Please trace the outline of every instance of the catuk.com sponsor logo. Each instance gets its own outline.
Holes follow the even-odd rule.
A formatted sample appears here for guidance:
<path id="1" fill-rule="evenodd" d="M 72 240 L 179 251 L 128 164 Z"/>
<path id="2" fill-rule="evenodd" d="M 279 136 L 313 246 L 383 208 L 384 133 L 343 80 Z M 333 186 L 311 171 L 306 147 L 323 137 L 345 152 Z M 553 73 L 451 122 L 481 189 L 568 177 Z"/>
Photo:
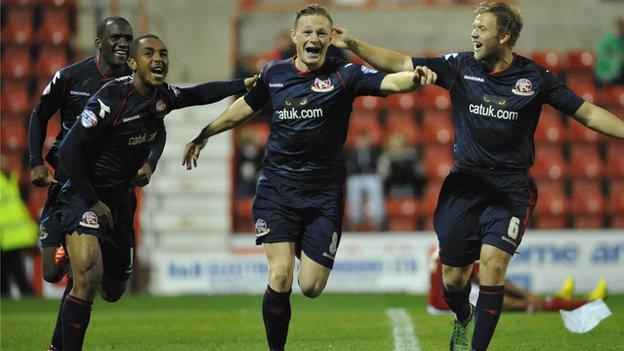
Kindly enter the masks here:
<path id="1" fill-rule="evenodd" d="M 319 108 L 311 109 L 298 109 L 292 108 L 290 109 L 284 109 L 276 111 L 277 117 L 282 120 L 287 119 L 304 119 L 319 118 L 323 117 L 323 109 Z"/>
<path id="2" fill-rule="evenodd" d="M 474 113 L 472 114 L 488 117 L 501 119 L 506 120 L 517 120 L 519 115 L 517 111 L 510 111 L 501 109 L 497 109 L 491 105 L 487 106 L 482 104 L 477 105 L 475 104 L 469 104 L 469 112 Z"/>

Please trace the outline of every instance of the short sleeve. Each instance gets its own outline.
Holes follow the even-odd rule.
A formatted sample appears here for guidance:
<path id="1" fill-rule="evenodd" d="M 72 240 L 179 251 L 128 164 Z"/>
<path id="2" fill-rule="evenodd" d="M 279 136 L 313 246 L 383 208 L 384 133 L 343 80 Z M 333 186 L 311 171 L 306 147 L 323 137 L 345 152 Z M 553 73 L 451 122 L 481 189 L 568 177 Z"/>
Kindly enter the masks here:
<path id="1" fill-rule="evenodd" d="M 267 85 L 267 75 L 269 70 L 267 65 L 261 70 L 259 78 L 256 83 L 249 92 L 244 95 L 244 99 L 247 104 L 255 111 L 262 109 L 270 100 L 270 94 Z"/>
<path id="2" fill-rule="evenodd" d="M 568 115 L 574 114 L 580 107 L 583 104 L 584 100 L 573 92 L 558 78 L 549 71 L 542 68 L 541 72 L 544 80 L 544 98 L 546 103 Z"/>
<path id="3" fill-rule="evenodd" d="M 426 66 L 437 74 L 438 78 L 435 84 L 448 90 L 450 89 L 456 80 L 457 74 L 457 70 L 461 58 L 459 53 L 451 53 L 439 57 L 427 58 L 422 58 L 412 57 L 413 67 L 422 66 Z"/>
<path id="4" fill-rule="evenodd" d="M 348 86 L 352 89 L 355 96 L 371 95 L 376 96 L 384 96 L 381 92 L 381 83 L 385 77 L 386 74 L 369 67 L 350 63 L 347 63 L 342 70 L 347 77 Z"/>

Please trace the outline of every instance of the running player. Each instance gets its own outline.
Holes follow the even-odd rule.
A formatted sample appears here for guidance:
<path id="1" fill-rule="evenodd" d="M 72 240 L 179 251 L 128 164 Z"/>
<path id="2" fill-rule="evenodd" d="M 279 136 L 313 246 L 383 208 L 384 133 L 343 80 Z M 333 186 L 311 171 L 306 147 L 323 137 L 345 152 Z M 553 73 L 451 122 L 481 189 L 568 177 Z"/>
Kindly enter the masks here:
<path id="1" fill-rule="evenodd" d="M 49 186 L 48 195 L 41 217 L 40 226 L 40 242 L 43 279 L 51 283 L 58 282 L 67 271 L 67 256 L 63 246 L 64 237 L 56 214 L 57 198 L 66 176 L 58 161 L 58 147 L 91 96 L 95 94 L 104 84 L 117 77 L 132 74 L 127 65 L 129 46 L 133 39 L 132 29 L 127 20 L 121 17 L 106 17 L 97 24 L 95 44 L 97 51 L 96 55 L 62 69 L 57 72 L 42 93 L 40 101 L 31 114 L 28 135 L 30 153 L 31 181 L 37 186 Z M 163 134 L 155 143 L 150 156 L 136 174 L 139 186 L 147 184 L 162 153 L 165 142 L 165 135 Z M 62 128 L 46 158 L 47 163 L 55 170 L 53 175 L 44 164 L 42 150 L 48 122 L 59 109 Z M 62 343 L 59 313 L 51 342 L 50 350 L 60 349 Z M 65 296 L 72 290 L 73 279 L 68 274 L 68 281 L 60 305 L 62 306 Z"/>
<path id="2" fill-rule="evenodd" d="M 386 75 L 375 70 L 325 56 L 331 41 L 333 21 L 324 7 L 309 4 L 297 12 L 291 34 L 297 54 L 294 58 L 269 62 L 262 70 L 258 84 L 245 96 L 237 100 L 221 115 L 207 126 L 186 148 L 183 163 L 189 169 L 197 165 L 199 153 L 210 137 L 240 125 L 268 103 L 272 103 L 273 110 L 270 135 L 253 206 L 253 215 L 255 223 L 256 244 L 263 244 L 268 261 L 269 274 L 268 283 L 263 302 L 263 317 L 270 350 L 284 350 L 291 313 L 289 296 L 291 291 L 295 255 L 301 260 L 298 282 L 304 295 L 313 298 L 319 296 L 324 289 L 331 270 L 341 237 L 344 172 L 342 153 L 354 98 L 361 95 L 382 95 L 408 91 L 435 80 L 435 74 L 425 67 L 418 67 L 407 72 Z"/>
<path id="3" fill-rule="evenodd" d="M 92 303 L 98 288 L 103 299 L 112 302 L 117 301 L 124 292 L 134 263 L 134 237 L 133 220 L 135 207 L 130 194 L 134 186 L 137 172 L 145 161 L 154 142 L 165 129 L 163 119 L 170 111 L 188 106 L 212 103 L 231 95 L 242 93 L 255 82 L 255 78 L 222 82 L 205 83 L 189 88 L 179 88 L 165 83 L 168 67 L 168 51 L 163 42 L 155 35 L 147 35 L 132 41 L 128 63 L 133 76 L 119 78 L 107 84 L 89 99 L 76 124 L 72 127 L 60 148 L 60 158 L 69 178 L 59 194 L 61 221 L 75 283 L 62 308 L 63 350 L 77 350 L 81 349 L 90 317 Z"/>
<path id="4" fill-rule="evenodd" d="M 527 173 L 534 160 L 534 134 L 542 106 L 546 103 L 573 117 L 593 130 L 618 138 L 624 138 L 624 122 L 610 112 L 582 99 L 572 92 L 552 73 L 512 51 L 523 25 L 520 9 L 505 2 L 483 2 L 476 7 L 471 35 L 474 51 L 454 53 L 434 58 L 411 58 L 400 53 L 376 47 L 350 37 L 346 31 L 337 29 L 335 33 L 335 45 L 349 49 L 375 67 L 392 72 L 409 70 L 419 65 L 427 65 L 438 74 L 437 85 L 449 90 L 451 97 L 456 141 L 454 146 L 455 166 L 443 184 L 434 218 L 434 227 L 439 239 L 441 260 L 443 264 L 444 296 L 456 316 L 450 343 L 451 350 L 470 350 L 466 326 L 476 316 L 476 321 L 472 341 L 472 350 L 485 350 L 489 345 L 502 309 L 505 275 L 509 261 L 520 243 L 537 195 L 535 184 Z M 473 262 L 480 258 L 480 294 L 475 310 L 469 302 L 470 287 L 469 280 Z"/>

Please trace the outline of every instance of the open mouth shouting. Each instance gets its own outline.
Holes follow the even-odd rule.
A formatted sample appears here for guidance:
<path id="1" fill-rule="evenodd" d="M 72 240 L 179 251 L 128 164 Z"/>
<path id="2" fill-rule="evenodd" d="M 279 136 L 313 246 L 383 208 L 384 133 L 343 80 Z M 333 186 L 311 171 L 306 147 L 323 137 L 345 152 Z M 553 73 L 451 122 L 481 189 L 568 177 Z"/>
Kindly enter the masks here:
<path id="1" fill-rule="evenodd" d="M 480 49 L 481 49 L 483 45 L 482 43 L 477 41 L 473 41 L 473 50 L 476 52 L 480 51 Z"/>
<path id="2" fill-rule="evenodd" d="M 305 52 L 307 57 L 314 59 L 315 59 L 319 58 L 322 50 L 321 51 L 321 47 L 310 44 L 305 47 Z"/>
<path id="3" fill-rule="evenodd" d="M 113 52 L 114 56 L 119 60 L 124 61 L 128 59 L 129 53 L 128 48 L 122 48 L 118 47 L 113 50 Z"/>
<path id="4" fill-rule="evenodd" d="M 155 65 L 150 67 L 150 71 L 155 80 L 160 81 L 165 80 L 166 70 L 163 65 Z"/>

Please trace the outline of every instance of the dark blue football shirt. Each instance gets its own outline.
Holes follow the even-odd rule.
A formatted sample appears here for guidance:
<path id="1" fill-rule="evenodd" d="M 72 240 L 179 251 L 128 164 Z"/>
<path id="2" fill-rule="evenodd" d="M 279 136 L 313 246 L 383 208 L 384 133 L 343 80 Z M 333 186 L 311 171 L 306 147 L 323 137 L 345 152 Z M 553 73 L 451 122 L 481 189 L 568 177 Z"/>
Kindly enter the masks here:
<path id="1" fill-rule="evenodd" d="M 455 128 L 455 138 L 454 153 L 456 165 L 461 168 L 469 168 L 524 172 L 534 163 L 534 134 L 542 107 L 546 103 L 567 114 L 574 114 L 584 101 L 570 90 L 556 77 L 550 72 L 527 58 L 514 54 L 512 65 L 506 70 L 492 74 L 488 73 L 481 62 L 474 59 L 472 52 L 461 52 L 434 58 L 412 58 L 413 66 L 426 65 L 438 74 L 437 85 L 449 90 L 452 103 L 452 112 Z"/>
<path id="2" fill-rule="evenodd" d="M 263 176 L 276 178 L 288 184 L 307 189 L 319 189 L 327 187 L 342 187 L 344 180 L 344 162 L 342 156 L 343 145 L 346 139 L 353 100 L 360 95 L 381 95 L 380 86 L 385 75 L 373 69 L 344 61 L 338 58 L 328 57 L 324 65 L 316 71 L 302 72 L 297 69 L 293 58 L 285 60 L 269 62 L 261 71 L 260 78 L 253 89 L 244 96 L 245 101 L 254 110 L 259 110 L 268 102 L 272 102 L 273 110 L 270 132 L 263 164 Z"/>
<path id="3" fill-rule="evenodd" d="M 98 66 L 96 57 L 91 57 L 66 67 L 56 72 L 51 80 L 42 93 L 39 102 L 34 109 L 30 117 L 28 138 L 30 163 L 31 167 L 43 165 L 43 158 L 41 153 L 46 135 L 48 121 L 60 109 L 61 129 L 54 144 L 46 157 L 46 161 L 57 170 L 55 175 L 59 181 L 63 181 L 64 175 L 58 174 L 58 146 L 73 125 L 84 108 L 88 100 L 103 86 L 115 78 L 107 76 L 101 72 Z M 154 171 L 158 161 L 163 151 L 166 135 L 162 135 L 156 142 L 147 161 Z M 130 68 L 126 67 L 125 75 L 131 74 Z"/>
<path id="4" fill-rule="evenodd" d="M 159 134 L 166 132 L 163 119 L 170 111 L 194 105 L 208 104 L 245 91 L 243 79 L 221 82 L 210 82 L 187 88 L 179 88 L 166 83 L 158 89 L 152 98 L 143 95 L 134 87 L 130 75 L 110 82 L 90 98 L 79 117 L 79 122 L 74 124 L 62 144 L 60 150 L 61 161 L 67 170 L 70 186 L 75 188 L 88 206 L 93 206 L 98 200 L 97 193 L 117 189 L 127 189 L 131 184 Z"/>

